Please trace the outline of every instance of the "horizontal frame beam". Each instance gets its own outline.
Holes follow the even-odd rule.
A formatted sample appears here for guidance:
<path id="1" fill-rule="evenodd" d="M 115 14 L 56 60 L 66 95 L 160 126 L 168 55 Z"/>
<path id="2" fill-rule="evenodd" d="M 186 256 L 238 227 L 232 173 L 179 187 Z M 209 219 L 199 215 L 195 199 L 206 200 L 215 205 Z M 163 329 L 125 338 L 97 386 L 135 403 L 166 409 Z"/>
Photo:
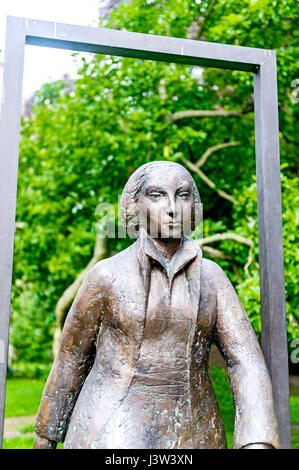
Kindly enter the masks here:
<path id="1" fill-rule="evenodd" d="M 99 54 L 113 55 L 152 60 L 190 64 L 194 65 L 255 72 L 273 51 L 200 41 L 168 37 L 101 28 L 94 28 L 27 19 L 18 20 L 25 23 L 25 37 L 26 44 L 88 52 Z"/>

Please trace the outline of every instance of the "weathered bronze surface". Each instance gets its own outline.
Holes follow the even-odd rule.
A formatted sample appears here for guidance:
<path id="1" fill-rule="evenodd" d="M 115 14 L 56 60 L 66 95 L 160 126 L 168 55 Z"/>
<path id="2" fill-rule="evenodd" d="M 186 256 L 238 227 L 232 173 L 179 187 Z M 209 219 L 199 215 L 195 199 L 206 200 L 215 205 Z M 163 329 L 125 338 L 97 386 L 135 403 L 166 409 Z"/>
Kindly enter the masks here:
<path id="1" fill-rule="evenodd" d="M 130 448 L 167 449 L 226 448 L 226 441 L 221 417 L 208 374 L 208 361 L 211 344 L 215 343 L 225 358 L 234 399 L 235 411 L 234 448 L 279 448 L 276 419 L 270 379 L 259 344 L 245 312 L 235 291 L 224 272 L 217 264 L 203 258 L 198 244 L 188 236 L 188 222 L 196 217 L 196 205 L 200 199 L 191 175 L 179 164 L 167 162 L 152 162 L 141 167 L 130 177 L 122 196 L 122 215 L 129 233 L 138 236 L 137 241 L 127 249 L 109 259 L 101 261 L 90 271 L 80 289 L 66 319 L 59 350 L 44 390 L 36 421 L 35 448 L 55 448 L 57 442 L 64 442 L 64 448 Z"/>

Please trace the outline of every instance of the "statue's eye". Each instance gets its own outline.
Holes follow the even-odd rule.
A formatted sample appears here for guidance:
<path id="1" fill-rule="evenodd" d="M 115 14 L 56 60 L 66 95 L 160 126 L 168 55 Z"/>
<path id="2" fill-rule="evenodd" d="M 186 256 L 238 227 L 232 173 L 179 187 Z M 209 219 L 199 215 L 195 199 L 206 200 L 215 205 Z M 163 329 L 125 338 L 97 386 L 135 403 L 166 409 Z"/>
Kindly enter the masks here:
<path id="1" fill-rule="evenodd" d="M 152 192 L 151 194 L 150 192 L 150 197 L 155 198 L 153 199 L 157 199 L 161 197 L 163 195 L 160 193 L 156 192 Z"/>
<path id="2" fill-rule="evenodd" d="M 185 192 L 181 192 L 177 195 L 180 195 L 178 196 L 184 199 L 188 198 L 190 195 L 190 193 L 186 191 Z"/>

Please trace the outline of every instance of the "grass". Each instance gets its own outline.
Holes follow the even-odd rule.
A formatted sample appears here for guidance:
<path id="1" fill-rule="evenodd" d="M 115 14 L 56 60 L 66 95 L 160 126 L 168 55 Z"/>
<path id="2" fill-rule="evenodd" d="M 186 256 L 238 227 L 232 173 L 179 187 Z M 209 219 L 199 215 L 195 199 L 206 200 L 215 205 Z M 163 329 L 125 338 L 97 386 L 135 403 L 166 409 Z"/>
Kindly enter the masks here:
<path id="1" fill-rule="evenodd" d="M 9 378 L 7 381 L 6 404 L 5 409 L 5 418 L 11 417 L 37 414 L 37 412 L 41 397 L 42 392 L 45 384 L 45 380 L 37 379 Z"/>
<path id="2" fill-rule="evenodd" d="M 12 438 L 8 439 L 4 438 L 3 441 L 3 449 L 32 449 L 33 447 L 34 438 L 32 437 L 25 437 L 20 437 Z"/>
<path id="3" fill-rule="evenodd" d="M 291 389 L 290 404 L 291 415 L 292 431 L 292 447 L 295 449 L 299 449 L 299 397 L 298 393 L 297 396 Z"/>
<path id="4" fill-rule="evenodd" d="M 228 381 L 225 370 L 217 366 L 213 366 L 211 373 L 211 378 L 213 383 L 214 391 L 216 398 L 218 402 L 224 426 L 227 442 L 228 449 L 233 447 L 234 418 L 234 412 L 233 401 Z"/>
<path id="5" fill-rule="evenodd" d="M 22 434 L 31 433 L 35 432 L 35 430 L 34 423 L 27 425 L 18 429 L 18 431 Z"/>
<path id="6" fill-rule="evenodd" d="M 8 439 L 4 438 L 3 441 L 3 449 L 33 449 L 34 439 L 34 437 L 25 437 L 20 437 L 12 438 Z M 64 445 L 60 443 L 57 445 L 57 449 L 61 449 Z"/>
<path id="7" fill-rule="evenodd" d="M 5 418 L 37 414 L 41 396 L 45 383 L 45 379 L 8 378 L 7 383 Z M 225 371 L 217 366 L 213 367 L 211 375 L 213 383 L 215 394 L 218 401 L 224 424 L 227 440 L 228 448 L 232 448 L 233 441 L 234 415 L 233 403 Z M 10 439 L 4 438 L 3 449 L 29 449 L 33 448 L 34 437 L 31 435 L 26 437 L 26 433 L 34 433 L 34 423 L 20 427 L 18 430 L 21 435 Z M 292 447 L 299 450 L 299 396 L 298 389 L 292 389 L 290 398 L 291 410 L 292 434 Z M 62 448 L 62 444 L 58 444 L 58 448 Z"/>

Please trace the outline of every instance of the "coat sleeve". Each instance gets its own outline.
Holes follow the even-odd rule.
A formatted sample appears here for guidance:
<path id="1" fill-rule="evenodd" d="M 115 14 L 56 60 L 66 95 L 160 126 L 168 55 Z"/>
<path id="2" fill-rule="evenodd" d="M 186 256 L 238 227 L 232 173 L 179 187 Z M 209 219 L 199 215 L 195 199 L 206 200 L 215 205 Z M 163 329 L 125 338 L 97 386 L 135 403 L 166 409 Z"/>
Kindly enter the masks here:
<path id="1" fill-rule="evenodd" d="M 96 265 L 88 274 L 81 286 L 67 316 L 63 330 L 59 349 L 44 389 L 35 424 L 36 433 L 40 436 L 56 442 L 63 442 L 71 415 L 79 393 L 93 363 L 96 349 L 96 342 L 99 330 L 102 314 L 101 288 Z"/>
<path id="2" fill-rule="evenodd" d="M 279 442 L 276 416 L 270 377 L 264 359 L 262 351 L 246 313 L 231 283 L 221 268 L 213 262 L 213 278 L 216 284 L 214 286 L 217 297 L 217 315 L 214 336 L 216 344 L 226 360 L 228 367 L 228 374 L 234 401 L 235 415 L 234 438 L 234 448 L 242 448 L 251 444 L 264 443 L 279 449 Z"/>

